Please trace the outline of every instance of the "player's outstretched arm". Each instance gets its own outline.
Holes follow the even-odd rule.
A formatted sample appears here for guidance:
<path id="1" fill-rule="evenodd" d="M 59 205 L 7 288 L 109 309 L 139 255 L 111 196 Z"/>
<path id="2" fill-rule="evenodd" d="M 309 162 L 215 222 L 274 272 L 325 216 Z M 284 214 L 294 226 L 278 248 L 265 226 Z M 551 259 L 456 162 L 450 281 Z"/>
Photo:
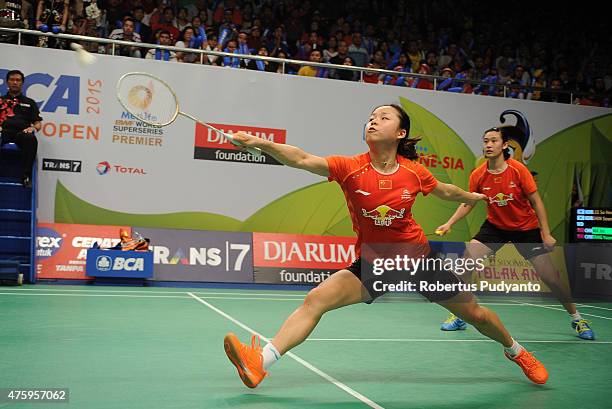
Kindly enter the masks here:
<path id="1" fill-rule="evenodd" d="M 436 187 L 432 192 L 435 196 L 443 200 L 461 202 L 465 203 L 473 207 L 479 200 L 487 200 L 487 196 L 483 194 L 472 192 L 467 192 L 460 188 L 456 186 L 451 184 L 443 183 L 439 182 Z"/>
<path id="2" fill-rule="evenodd" d="M 439 225 L 435 231 L 436 233 L 441 236 L 449 232 L 450 232 L 452 226 L 457 222 L 462 219 L 469 214 L 474 207 L 474 205 L 465 203 L 461 203 L 454 214 L 452 215 L 446 223 L 440 226 Z"/>
<path id="3" fill-rule="evenodd" d="M 305 170 L 315 174 L 327 177 L 330 173 L 326 159 L 322 157 L 310 154 L 297 147 L 289 145 L 275 143 L 271 141 L 255 137 L 244 132 L 238 132 L 232 135 L 235 140 L 249 147 L 255 147 L 270 155 L 283 164 L 292 167 Z"/>

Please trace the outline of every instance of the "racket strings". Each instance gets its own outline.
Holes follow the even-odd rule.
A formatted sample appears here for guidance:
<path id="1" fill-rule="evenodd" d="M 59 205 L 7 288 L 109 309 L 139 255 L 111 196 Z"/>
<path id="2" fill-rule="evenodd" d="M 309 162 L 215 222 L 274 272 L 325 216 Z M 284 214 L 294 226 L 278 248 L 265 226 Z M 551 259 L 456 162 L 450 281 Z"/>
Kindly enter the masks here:
<path id="1" fill-rule="evenodd" d="M 118 99 L 122 105 L 130 114 L 143 121 L 152 125 L 161 126 L 167 125 L 175 120 L 178 114 L 178 102 L 174 93 L 170 87 L 162 81 L 152 76 L 142 73 L 130 73 L 123 76 L 118 83 L 117 92 Z"/>

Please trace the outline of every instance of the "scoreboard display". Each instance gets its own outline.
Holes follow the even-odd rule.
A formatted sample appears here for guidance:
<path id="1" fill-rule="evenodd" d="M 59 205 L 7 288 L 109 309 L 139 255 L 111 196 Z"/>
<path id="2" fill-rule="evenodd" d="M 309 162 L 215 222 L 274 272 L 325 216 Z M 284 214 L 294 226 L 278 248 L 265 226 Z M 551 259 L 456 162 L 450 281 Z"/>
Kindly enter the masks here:
<path id="1" fill-rule="evenodd" d="M 612 208 L 577 208 L 572 210 L 571 231 L 571 238 L 573 242 L 607 242 L 612 243 Z"/>

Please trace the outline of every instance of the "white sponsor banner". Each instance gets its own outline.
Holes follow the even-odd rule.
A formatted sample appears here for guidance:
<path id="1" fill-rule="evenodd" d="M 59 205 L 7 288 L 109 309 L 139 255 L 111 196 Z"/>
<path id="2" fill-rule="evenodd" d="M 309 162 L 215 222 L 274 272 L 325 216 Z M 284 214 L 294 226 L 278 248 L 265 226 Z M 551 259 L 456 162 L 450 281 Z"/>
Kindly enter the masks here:
<path id="1" fill-rule="evenodd" d="M 40 102 L 44 125 L 39 135 L 39 157 L 56 161 L 81 162 L 80 171 L 45 171 L 40 174 L 38 219 L 44 222 L 54 222 L 56 184 L 58 180 L 72 193 L 84 201 L 107 210 L 139 214 L 164 214 L 176 212 L 208 212 L 243 220 L 281 196 L 324 179 L 306 172 L 258 163 L 237 163 L 219 147 L 219 154 L 214 149 L 205 159 L 194 159 L 197 124 L 183 117 L 167 127 L 159 129 L 147 126 L 127 115 L 116 99 L 116 84 L 121 75 L 133 71 L 148 72 L 165 80 L 175 89 L 182 110 L 210 123 L 221 124 L 229 129 L 252 129 L 268 138 L 282 134 L 284 141 L 318 155 L 355 154 L 367 149 L 362 137 L 362 128 L 373 108 L 382 104 L 397 103 L 400 97 L 406 98 L 432 113 L 456 132 L 476 155 L 480 155 L 482 130 L 498 123 L 499 113 L 509 109 L 516 109 L 527 115 L 536 142 L 572 125 L 611 112 L 606 109 L 437 92 L 392 86 L 386 86 L 283 75 L 252 71 L 100 55 L 96 65 L 84 69 L 78 66 L 74 52 L 0 44 L 1 64 L 0 87 L 7 88 L 3 78 L 8 69 L 19 69 L 26 74 L 26 95 Z"/>

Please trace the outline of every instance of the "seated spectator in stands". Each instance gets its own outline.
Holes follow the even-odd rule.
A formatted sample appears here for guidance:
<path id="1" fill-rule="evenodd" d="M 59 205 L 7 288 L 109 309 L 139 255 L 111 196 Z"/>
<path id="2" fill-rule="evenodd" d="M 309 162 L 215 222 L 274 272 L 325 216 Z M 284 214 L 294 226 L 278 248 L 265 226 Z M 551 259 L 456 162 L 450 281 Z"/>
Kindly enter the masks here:
<path id="1" fill-rule="evenodd" d="M 363 67 L 369 59 L 369 55 L 367 50 L 362 42 L 362 34 L 357 32 L 352 34 L 352 42 L 348 49 L 349 56 L 355 61 L 356 66 L 360 66 Z"/>
<path id="2" fill-rule="evenodd" d="M 324 78 L 329 78 L 329 72 L 328 68 L 307 66 L 302 66 L 298 71 L 298 75 L 302 76 L 306 76 Z M 309 61 L 317 63 L 322 63 L 322 51 L 319 49 L 315 49 L 310 51 L 310 56 Z"/>
<path id="3" fill-rule="evenodd" d="M 499 79 L 503 84 L 510 80 L 512 73 L 512 68 L 515 61 L 513 57 L 513 51 L 510 45 L 506 43 L 503 47 L 502 55 L 498 57 L 495 61 L 495 66 L 497 70 Z"/>
<path id="4" fill-rule="evenodd" d="M 232 20 L 232 12 L 229 8 L 225 13 L 223 19 L 219 25 L 218 30 L 219 47 L 223 47 L 227 46 L 227 42 L 230 38 L 234 38 L 236 34 L 237 36 L 238 26 Z"/>
<path id="5" fill-rule="evenodd" d="M 286 64 L 284 68 L 283 69 L 283 64 L 279 62 L 272 62 L 271 64 L 272 68 L 270 69 L 274 72 L 279 73 L 286 73 L 293 74 L 296 72 L 293 72 L 292 68 Z M 274 54 L 270 55 L 272 57 L 280 58 L 284 59 L 288 59 L 289 57 L 282 49 L 274 50 Z"/>
<path id="6" fill-rule="evenodd" d="M 367 24 L 363 35 L 362 40 L 364 47 L 368 50 L 368 54 L 371 55 L 373 54 L 377 47 L 377 42 L 374 28 L 373 24 Z"/>
<path id="7" fill-rule="evenodd" d="M 151 38 L 152 32 L 151 27 L 143 22 L 143 19 L 145 15 L 144 8 L 141 6 L 135 6 L 132 12 L 135 23 L 135 27 L 134 31 L 139 34 L 143 43 L 151 43 Z"/>
<path id="8" fill-rule="evenodd" d="M 524 91 L 524 89 L 518 81 L 512 81 L 508 84 L 509 86 L 507 92 L 507 96 L 508 98 L 519 99 L 525 99 L 526 94 Z"/>
<path id="9" fill-rule="evenodd" d="M 438 56 L 434 51 L 430 51 L 426 54 L 426 58 L 425 62 L 430 69 L 430 75 L 439 75 L 438 64 Z"/>
<path id="10" fill-rule="evenodd" d="M 589 89 L 588 94 L 577 98 L 576 103 L 580 105 L 602 107 L 610 107 L 610 98 L 608 94 L 605 89 L 605 84 L 602 76 L 593 78 L 593 86 Z"/>
<path id="11" fill-rule="evenodd" d="M 186 48 L 201 49 L 201 43 L 195 40 L 194 31 L 193 27 L 187 25 L 183 30 L 175 46 L 177 47 Z M 177 59 L 179 62 L 190 63 L 200 63 L 200 54 L 196 53 L 192 53 L 176 52 Z"/>
<path id="12" fill-rule="evenodd" d="M 371 59 L 379 65 L 379 66 L 384 67 L 386 66 L 386 61 L 383 54 L 382 50 L 375 50 L 373 54 Z"/>
<path id="13" fill-rule="evenodd" d="M 545 70 L 541 69 L 537 69 L 532 72 L 533 78 L 530 86 L 545 88 L 547 85 L 547 76 Z M 541 100 L 542 96 L 542 90 L 530 90 L 527 99 L 535 100 L 537 101 Z"/>
<path id="14" fill-rule="evenodd" d="M 524 86 L 529 84 L 531 83 L 531 79 L 529 74 L 525 69 L 523 65 L 519 64 L 515 66 L 513 74 L 511 78 L 511 81 L 515 81 Z"/>
<path id="15" fill-rule="evenodd" d="M 188 10 L 184 7 L 180 7 L 178 11 L 176 20 L 176 26 L 181 32 L 187 27 L 191 25 L 189 18 Z"/>
<path id="16" fill-rule="evenodd" d="M 415 78 L 411 83 L 411 87 L 420 89 L 424 89 L 433 90 L 433 82 L 426 78 Z M 431 75 L 431 70 L 428 64 L 424 62 L 420 64 L 418 74 Z"/>
<path id="17" fill-rule="evenodd" d="M 470 78 L 475 81 L 480 81 L 484 79 L 489 74 L 489 70 L 487 66 L 486 66 L 484 62 L 484 58 L 480 55 L 476 55 L 473 60 L 474 62 L 474 69 Z"/>
<path id="18" fill-rule="evenodd" d="M 254 70 L 270 72 L 276 72 L 277 68 L 278 68 L 277 63 L 269 62 L 271 61 L 257 60 L 251 59 L 247 64 L 247 69 Z M 258 56 L 269 56 L 267 48 L 265 46 L 261 46 L 258 51 Z"/>
<path id="19" fill-rule="evenodd" d="M 315 49 L 317 49 L 323 51 L 323 38 L 319 35 L 317 31 L 311 31 L 308 35 L 307 37 L 305 32 L 304 35 L 303 41 L 301 41 L 302 45 L 307 44 L 310 46 L 310 50 Z"/>
<path id="20" fill-rule="evenodd" d="M 106 23 L 104 20 L 104 11 L 98 8 L 96 1 L 94 0 L 84 9 L 82 16 L 75 17 L 72 28 L 71 33 L 77 35 L 92 37 L 100 37 L 105 29 L 102 25 Z M 83 41 L 79 43 L 89 52 L 96 53 L 100 52 L 104 53 L 106 49 L 104 45 L 100 45 L 92 41 Z"/>
<path id="21" fill-rule="evenodd" d="M 217 6 L 213 13 L 213 23 L 221 23 L 224 21 L 230 22 L 234 25 L 238 26 L 242 25 L 243 21 L 243 16 L 240 8 L 237 6 L 235 1 L 231 0 L 226 0 L 217 2 Z"/>
<path id="22" fill-rule="evenodd" d="M 388 41 L 380 41 L 378 48 L 383 54 L 385 61 L 383 68 L 389 69 L 393 69 L 397 65 L 401 51 L 395 53 L 390 50 Z"/>
<path id="23" fill-rule="evenodd" d="M 343 65 L 345 58 L 349 56 L 348 53 L 348 48 L 347 43 L 342 40 L 338 42 L 338 47 L 337 54 L 330 59 L 328 62 L 332 64 Z M 353 61 L 354 63 L 354 58 Z"/>
<path id="24" fill-rule="evenodd" d="M 269 51 L 281 49 L 286 53 L 289 54 L 289 47 L 286 40 L 283 26 L 277 26 L 273 33 L 271 37 L 267 42 L 267 47 Z"/>
<path id="25" fill-rule="evenodd" d="M 104 37 L 107 37 L 109 32 L 117 28 L 121 25 L 122 19 L 128 9 L 124 7 L 121 0 L 108 0 L 106 1 L 100 1 L 98 6 L 106 10 L 105 16 L 108 25 L 107 30 L 104 34 Z"/>
<path id="26" fill-rule="evenodd" d="M 146 59 L 153 59 L 158 60 L 165 61 L 178 62 L 177 57 L 174 51 L 159 49 L 150 49 L 146 55 Z M 161 29 L 158 33 L 158 40 L 160 45 L 167 46 L 173 46 L 171 35 L 169 31 Z"/>
<path id="27" fill-rule="evenodd" d="M 222 51 L 218 45 L 217 39 L 218 39 L 217 35 L 211 34 L 208 38 L 206 45 L 202 49 L 209 51 Z M 218 66 L 222 62 L 219 56 L 209 54 L 205 59 L 205 64 L 207 59 L 207 64 Z"/>
<path id="28" fill-rule="evenodd" d="M 348 81 L 358 81 L 360 75 L 358 71 L 346 70 L 337 70 L 335 69 L 331 71 L 330 78 Z M 342 65 L 351 66 L 355 66 L 354 62 L 352 58 L 347 56 L 344 60 Z"/>
<path id="29" fill-rule="evenodd" d="M 191 26 L 194 31 L 194 37 L 195 45 L 198 45 L 201 49 L 206 49 L 208 40 L 208 36 L 206 32 L 205 26 L 202 22 L 201 18 L 198 16 L 194 16 L 191 21 Z"/>
<path id="30" fill-rule="evenodd" d="M 237 52 L 240 54 L 249 55 L 253 52 L 251 51 L 248 45 L 248 40 L 249 36 L 247 32 L 245 30 L 241 30 L 238 35 L 237 48 Z M 248 59 L 245 59 L 244 62 L 245 65 L 248 65 L 249 61 Z"/>
<path id="31" fill-rule="evenodd" d="M 171 41 L 174 42 L 179 38 L 180 32 L 177 27 L 173 9 L 170 7 L 165 7 L 163 10 L 163 14 L 158 16 L 158 21 L 154 23 L 152 21 L 152 28 L 154 31 L 163 30 L 167 31 L 171 37 Z"/>
<path id="32" fill-rule="evenodd" d="M 332 36 L 329 40 L 326 46 L 323 51 L 323 61 L 330 64 L 330 60 L 334 57 L 338 55 L 337 43 L 337 39 L 336 38 Z"/>
<path id="33" fill-rule="evenodd" d="M 420 60 L 421 62 L 425 57 L 424 53 L 419 50 L 417 41 L 411 40 L 408 44 L 407 55 L 411 64 L 412 72 L 417 72 L 420 66 Z"/>
<path id="34" fill-rule="evenodd" d="M 130 16 L 126 16 L 123 20 L 122 28 L 118 28 L 112 31 L 109 37 L 111 39 L 141 43 L 141 36 L 135 31 L 135 20 Z M 115 55 L 128 56 L 130 57 L 141 58 L 141 52 L 139 48 L 135 46 L 119 45 L 115 45 Z M 112 53 L 112 44 L 107 45 L 108 53 Z"/>
<path id="35" fill-rule="evenodd" d="M 451 61 L 457 57 L 458 51 L 457 53 L 458 48 L 456 43 L 450 43 L 446 49 L 442 49 L 440 53 L 438 60 L 438 67 L 441 69 L 450 65 Z"/>
<path id="36" fill-rule="evenodd" d="M 441 72 L 441 77 L 442 75 L 443 79 L 439 81 L 437 89 L 438 90 L 446 91 L 447 90 L 452 86 L 453 78 L 454 73 L 452 69 L 448 67 L 444 67 Z"/>
<path id="37" fill-rule="evenodd" d="M 236 68 L 240 68 L 245 66 L 239 57 L 231 57 L 227 56 L 222 58 L 222 66 L 227 67 Z M 238 45 L 236 40 L 231 39 L 227 43 L 227 47 L 223 51 L 227 53 L 231 53 L 238 54 Z"/>
<path id="38" fill-rule="evenodd" d="M 370 71 L 365 71 L 364 70 L 363 75 L 361 82 L 368 83 L 377 84 L 381 84 L 383 83 L 381 78 L 380 77 L 385 75 L 383 74 L 379 74 L 378 72 Z M 375 62 L 371 62 L 366 65 L 366 68 L 371 68 L 378 69 L 385 68 L 380 66 Z"/>
<path id="39" fill-rule="evenodd" d="M 560 93 L 555 91 L 559 91 L 563 90 L 562 81 L 558 78 L 554 78 L 550 81 L 549 88 L 554 91 L 550 91 L 542 92 L 542 96 L 541 100 L 548 102 L 567 103 L 565 104 L 570 103 L 570 97 L 569 92 Z"/>
<path id="40" fill-rule="evenodd" d="M 248 45 L 249 49 L 254 50 L 260 50 L 261 47 L 264 46 L 264 42 L 261 34 L 261 30 L 260 26 L 256 25 L 253 25 L 250 29 L 250 34 L 248 38 Z"/>
<path id="41" fill-rule="evenodd" d="M 406 76 L 388 74 L 383 76 L 382 80 L 384 84 L 388 85 L 405 86 L 409 86 L 409 83 L 411 83 L 411 78 Z M 398 72 L 408 73 L 412 72 L 410 60 L 406 53 L 400 53 L 398 60 L 398 64 L 392 69 Z M 382 51 L 378 50 L 375 53 L 373 60 L 376 63 L 380 66 L 384 66 L 384 63 L 381 58 L 377 59 L 376 56 L 378 53 L 382 58 Z"/>

